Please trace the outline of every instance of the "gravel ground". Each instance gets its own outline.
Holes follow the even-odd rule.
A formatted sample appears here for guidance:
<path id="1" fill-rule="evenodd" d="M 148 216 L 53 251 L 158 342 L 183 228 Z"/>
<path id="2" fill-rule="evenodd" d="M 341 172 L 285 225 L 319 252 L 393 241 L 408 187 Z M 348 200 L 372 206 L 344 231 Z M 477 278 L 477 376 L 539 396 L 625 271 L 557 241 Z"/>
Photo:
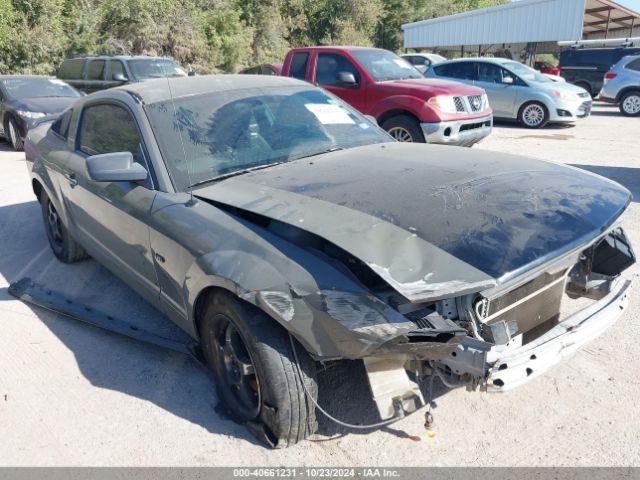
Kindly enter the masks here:
<path id="1" fill-rule="evenodd" d="M 0 427 L 0 465 L 199 466 L 211 465 L 354 466 L 363 465 L 586 466 L 593 465 L 640 466 L 640 411 L 637 407 L 640 333 L 639 294 L 633 294 L 628 311 L 613 328 L 568 361 L 513 392 L 497 396 L 436 387 L 435 437 L 425 436 L 422 411 L 385 428 L 368 432 L 346 432 L 323 420 L 314 439 L 285 450 L 269 450 L 256 443 L 245 429 L 226 419 L 218 407 L 211 380 L 206 371 L 187 358 L 85 326 L 13 299 L 5 289 L 11 281 L 27 276 L 144 327 L 165 334 L 175 332 L 175 327 L 93 260 L 70 266 L 56 262 L 46 243 L 38 205 L 30 189 L 23 155 L 11 152 L 5 144 L 0 144 Z M 614 108 L 597 104 L 592 117 L 571 128 L 549 127 L 538 132 L 507 124 L 497 126 L 492 136 L 474 148 L 522 154 L 575 165 L 621 182 L 640 199 L 639 119 L 622 118 Z M 374 421 L 375 413 L 360 363 L 351 362 L 322 374 L 321 385 L 325 392 L 320 399 L 334 414 L 350 422 Z M 640 204 L 633 202 L 625 215 L 626 229 L 633 243 L 640 249 Z M 419 435 L 422 441 L 412 441 L 407 435 Z M 637 276 L 637 265 L 626 274 Z"/>

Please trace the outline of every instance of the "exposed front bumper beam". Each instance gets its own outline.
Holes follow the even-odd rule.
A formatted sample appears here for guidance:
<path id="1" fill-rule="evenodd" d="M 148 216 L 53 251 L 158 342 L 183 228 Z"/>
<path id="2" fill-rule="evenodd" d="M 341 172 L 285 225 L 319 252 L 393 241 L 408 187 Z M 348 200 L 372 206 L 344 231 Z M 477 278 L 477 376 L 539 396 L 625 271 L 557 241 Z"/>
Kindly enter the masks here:
<path id="1" fill-rule="evenodd" d="M 488 372 L 486 387 L 488 392 L 503 392 L 513 389 L 542 374 L 554 365 L 576 352 L 582 346 L 597 337 L 616 322 L 627 307 L 631 288 L 631 280 L 619 280 L 613 288 L 610 294 L 595 303 L 571 316 L 534 341 L 499 356 Z M 494 352 L 488 352 L 489 357 Z"/>
<path id="2" fill-rule="evenodd" d="M 461 146 L 470 146 L 478 142 L 487 136 L 492 132 L 493 119 L 493 115 L 476 118 L 444 122 L 432 123 L 420 123 L 427 144 L 428 143 L 434 143 Z"/>

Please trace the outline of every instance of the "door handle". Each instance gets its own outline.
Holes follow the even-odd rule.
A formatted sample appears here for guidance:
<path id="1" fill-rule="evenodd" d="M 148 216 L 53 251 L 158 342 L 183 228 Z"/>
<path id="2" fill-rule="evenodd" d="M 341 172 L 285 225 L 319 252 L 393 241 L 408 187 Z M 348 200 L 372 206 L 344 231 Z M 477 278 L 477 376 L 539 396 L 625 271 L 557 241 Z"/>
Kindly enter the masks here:
<path id="1" fill-rule="evenodd" d="M 68 181 L 71 186 L 74 187 L 78 184 L 78 181 L 75 174 L 73 173 L 66 173 L 64 176 Z"/>

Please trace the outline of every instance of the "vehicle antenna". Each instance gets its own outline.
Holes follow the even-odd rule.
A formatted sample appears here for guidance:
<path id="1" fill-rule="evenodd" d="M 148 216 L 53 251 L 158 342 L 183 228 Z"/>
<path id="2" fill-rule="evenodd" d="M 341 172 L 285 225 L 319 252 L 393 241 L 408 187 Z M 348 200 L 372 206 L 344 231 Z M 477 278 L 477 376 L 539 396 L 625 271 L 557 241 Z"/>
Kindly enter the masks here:
<path id="1" fill-rule="evenodd" d="M 177 130 L 180 141 L 182 151 L 185 164 L 187 164 L 187 174 L 189 182 L 189 191 L 190 197 L 185 206 L 190 207 L 196 205 L 197 201 L 193 194 L 193 162 L 188 162 L 183 137 L 183 132 L 181 126 L 177 125 Z M 178 112 L 172 90 L 170 78 L 170 72 L 164 71 L 173 110 L 174 122 L 177 122 Z M 165 62 L 162 62 L 164 70 L 166 67 Z"/>

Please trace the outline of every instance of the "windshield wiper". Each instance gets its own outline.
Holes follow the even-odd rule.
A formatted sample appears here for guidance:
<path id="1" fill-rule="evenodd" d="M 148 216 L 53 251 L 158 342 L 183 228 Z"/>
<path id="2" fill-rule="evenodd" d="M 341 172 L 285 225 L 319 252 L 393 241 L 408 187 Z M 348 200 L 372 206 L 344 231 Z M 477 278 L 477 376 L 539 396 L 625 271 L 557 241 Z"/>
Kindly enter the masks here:
<path id="1" fill-rule="evenodd" d="M 298 157 L 297 156 L 294 160 L 304 159 L 329 153 L 342 150 L 345 149 L 342 147 L 332 147 L 325 150 L 320 151 Z"/>
<path id="2" fill-rule="evenodd" d="M 219 175 L 206 180 L 199 181 L 189 186 L 191 188 L 209 183 L 218 181 L 226 179 L 248 173 L 254 171 L 267 168 L 281 164 L 286 163 L 285 161 L 278 161 L 273 163 L 255 166 Z"/>

